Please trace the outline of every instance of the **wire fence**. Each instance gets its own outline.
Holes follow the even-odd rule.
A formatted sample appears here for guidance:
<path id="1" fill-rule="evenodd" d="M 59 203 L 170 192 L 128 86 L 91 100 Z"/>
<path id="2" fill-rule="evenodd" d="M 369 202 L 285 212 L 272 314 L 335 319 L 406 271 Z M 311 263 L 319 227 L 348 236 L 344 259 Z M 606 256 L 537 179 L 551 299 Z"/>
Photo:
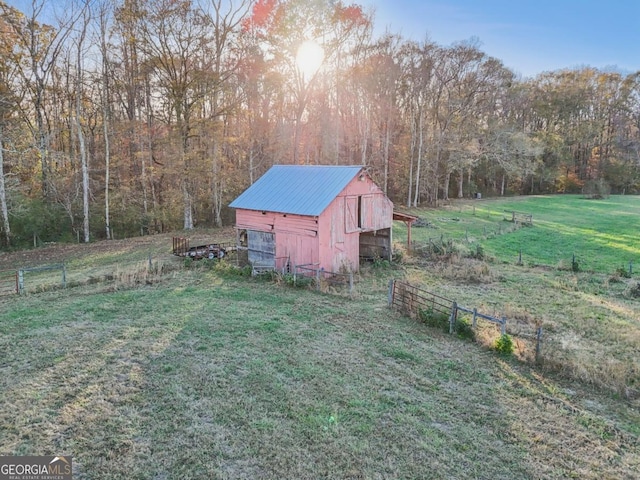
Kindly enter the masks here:
<path id="1" fill-rule="evenodd" d="M 397 309 L 402 313 L 413 318 L 424 320 L 433 317 L 434 313 L 447 317 L 449 333 L 454 333 L 461 328 L 460 319 L 467 314 L 471 316 L 470 326 L 473 331 L 477 331 L 479 319 L 498 326 L 502 335 L 507 334 L 517 337 L 518 341 L 517 345 L 520 355 L 524 358 L 531 358 L 538 362 L 541 357 L 541 350 L 543 339 L 543 331 L 542 326 L 538 326 L 529 333 L 523 332 L 521 327 L 516 330 L 507 328 L 508 322 L 505 316 L 500 317 L 479 312 L 477 308 L 469 308 L 459 305 L 455 300 L 447 298 L 414 285 L 394 279 L 389 282 L 388 301 L 389 306 Z"/>
<path id="2" fill-rule="evenodd" d="M 351 296 L 354 291 L 355 279 L 353 271 L 348 273 L 327 271 L 323 268 L 319 268 L 317 264 L 304 264 L 293 266 L 293 281 L 294 285 L 301 281 L 313 281 L 318 291 L 327 291 L 328 289 L 347 291 Z"/>

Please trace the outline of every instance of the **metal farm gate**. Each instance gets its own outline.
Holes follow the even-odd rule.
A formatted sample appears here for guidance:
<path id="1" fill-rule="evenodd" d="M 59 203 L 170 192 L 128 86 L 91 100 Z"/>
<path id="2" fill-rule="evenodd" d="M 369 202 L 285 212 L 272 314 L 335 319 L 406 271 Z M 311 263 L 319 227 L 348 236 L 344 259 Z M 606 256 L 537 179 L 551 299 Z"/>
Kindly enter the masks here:
<path id="1" fill-rule="evenodd" d="M 4 271 L 0 271 L 0 296 L 15 294 L 18 292 L 18 275 L 16 270 L 6 270 Z"/>

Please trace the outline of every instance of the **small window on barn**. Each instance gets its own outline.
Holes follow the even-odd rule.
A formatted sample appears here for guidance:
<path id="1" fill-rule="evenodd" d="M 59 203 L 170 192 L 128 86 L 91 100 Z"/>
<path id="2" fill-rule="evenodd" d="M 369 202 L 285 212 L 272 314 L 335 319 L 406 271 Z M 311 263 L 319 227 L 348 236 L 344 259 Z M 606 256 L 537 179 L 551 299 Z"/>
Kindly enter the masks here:
<path id="1" fill-rule="evenodd" d="M 357 207 L 357 226 L 358 228 L 362 228 L 362 196 L 358 196 Z"/>

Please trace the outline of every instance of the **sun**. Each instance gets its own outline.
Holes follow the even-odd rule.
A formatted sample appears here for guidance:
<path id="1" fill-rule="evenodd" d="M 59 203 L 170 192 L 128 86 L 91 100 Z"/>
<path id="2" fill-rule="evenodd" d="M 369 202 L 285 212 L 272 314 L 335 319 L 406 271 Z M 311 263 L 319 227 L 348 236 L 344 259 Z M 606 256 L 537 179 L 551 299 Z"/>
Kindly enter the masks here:
<path id="1" fill-rule="evenodd" d="M 324 50 L 319 44 L 310 40 L 305 41 L 299 46 L 296 57 L 296 64 L 300 72 L 304 78 L 309 79 L 318 71 L 324 59 Z"/>

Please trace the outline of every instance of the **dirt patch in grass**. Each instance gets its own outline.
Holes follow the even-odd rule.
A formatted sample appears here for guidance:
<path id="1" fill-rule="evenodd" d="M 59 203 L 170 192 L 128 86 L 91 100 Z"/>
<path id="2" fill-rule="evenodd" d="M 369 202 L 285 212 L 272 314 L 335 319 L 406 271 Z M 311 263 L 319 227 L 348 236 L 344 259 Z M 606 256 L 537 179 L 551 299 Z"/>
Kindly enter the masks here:
<path id="1" fill-rule="evenodd" d="M 232 228 L 211 230 L 197 230 L 190 232 L 179 232 L 171 234 L 163 234 L 115 240 L 94 242 L 87 244 L 47 244 L 46 246 L 32 249 L 9 252 L 0 252 L 0 270 L 17 269 L 51 264 L 81 262 L 99 263 L 101 258 L 117 263 L 118 257 L 133 251 L 137 257 L 142 257 L 146 254 L 171 254 L 173 236 L 181 236 L 189 239 L 191 245 L 220 242 L 226 242 L 235 240 L 235 234 Z"/>

